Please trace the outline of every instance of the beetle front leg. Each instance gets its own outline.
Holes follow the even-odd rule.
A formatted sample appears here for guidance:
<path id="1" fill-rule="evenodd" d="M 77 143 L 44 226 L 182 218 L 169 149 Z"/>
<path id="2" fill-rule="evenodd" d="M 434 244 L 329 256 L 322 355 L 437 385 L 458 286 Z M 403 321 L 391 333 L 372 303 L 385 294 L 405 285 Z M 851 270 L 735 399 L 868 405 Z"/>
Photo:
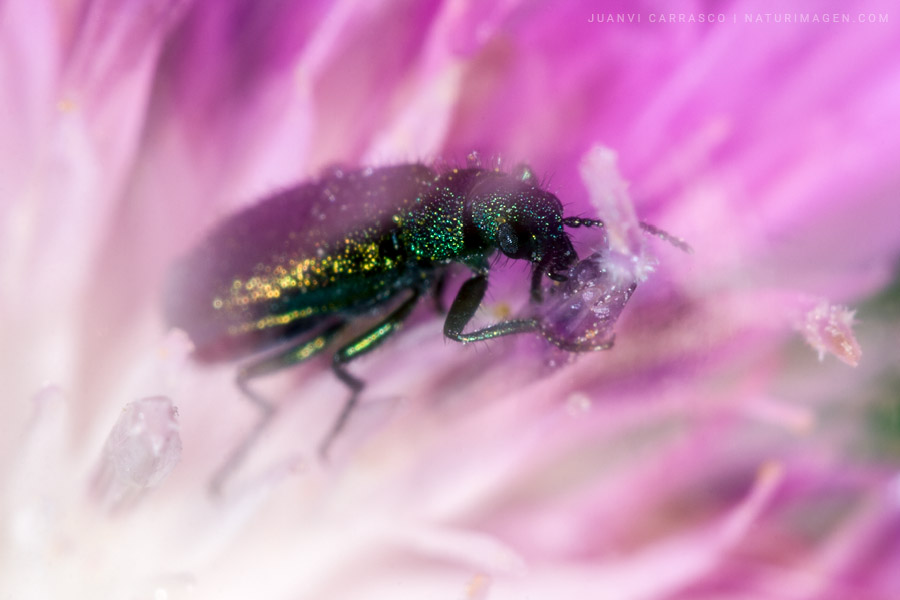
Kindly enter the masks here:
<path id="1" fill-rule="evenodd" d="M 535 319 L 516 319 L 505 321 L 468 333 L 463 333 L 463 330 L 472 318 L 483 300 L 488 284 L 487 277 L 483 275 L 476 275 L 465 282 L 460 289 L 449 310 L 444 326 L 444 333 L 446 337 L 463 343 L 490 339 L 506 335 L 538 331 L 540 323 Z"/>
<path id="2" fill-rule="evenodd" d="M 542 302 L 543 296 L 542 283 L 544 271 L 542 267 L 539 264 L 534 270 L 532 274 L 530 290 L 530 298 L 532 303 L 538 304 Z"/>

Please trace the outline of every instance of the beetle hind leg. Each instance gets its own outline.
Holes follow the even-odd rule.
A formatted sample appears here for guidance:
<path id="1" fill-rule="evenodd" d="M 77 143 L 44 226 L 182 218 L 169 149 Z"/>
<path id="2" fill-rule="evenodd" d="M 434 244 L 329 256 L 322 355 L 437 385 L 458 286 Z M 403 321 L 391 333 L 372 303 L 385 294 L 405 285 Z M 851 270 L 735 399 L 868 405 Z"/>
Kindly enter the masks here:
<path id="1" fill-rule="evenodd" d="M 317 335 L 276 354 L 268 356 L 239 369 L 235 383 L 242 393 L 259 411 L 259 417 L 254 427 L 231 452 L 224 462 L 215 473 L 210 483 L 210 490 L 213 495 L 220 495 L 225 484 L 237 468 L 242 464 L 250 450 L 268 427 L 275 415 L 276 409 L 270 402 L 250 388 L 248 382 L 253 379 L 305 361 L 321 352 L 332 338 L 344 327 L 345 323 L 341 321 L 330 326 Z"/>
<path id="2" fill-rule="evenodd" d="M 345 321 L 339 321 L 312 338 L 274 355 L 265 357 L 240 369 L 237 378 L 237 385 L 248 400 L 259 408 L 260 414 L 258 422 L 233 451 L 215 474 L 209 486 L 213 495 L 219 495 L 227 481 L 245 459 L 247 454 L 270 424 L 276 412 L 275 406 L 249 388 L 248 382 L 256 378 L 300 363 L 320 353 L 346 326 Z M 351 393 L 319 448 L 319 454 L 323 459 L 327 458 L 330 447 L 345 427 L 356 406 L 365 382 L 353 375 L 346 369 L 346 365 L 357 357 L 370 352 L 380 345 L 393 333 L 397 331 L 413 309 L 422 293 L 415 289 L 413 294 L 382 320 L 337 350 L 332 358 L 332 369 L 339 380 L 351 389 Z"/>
<path id="3" fill-rule="evenodd" d="M 365 386 L 365 382 L 347 371 L 346 365 L 357 357 L 372 351 L 400 328 L 415 306 L 421 294 L 420 290 L 415 290 L 413 294 L 381 321 L 337 350 L 333 357 L 332 368 L 337 378 L 351 390 L 351 394 L 345 403 L 327 435 L 323 440 L 319 448 L 319 455 L 326 460 L 331 446 L 345 427 L 357 404 L 361 391 Z"/>

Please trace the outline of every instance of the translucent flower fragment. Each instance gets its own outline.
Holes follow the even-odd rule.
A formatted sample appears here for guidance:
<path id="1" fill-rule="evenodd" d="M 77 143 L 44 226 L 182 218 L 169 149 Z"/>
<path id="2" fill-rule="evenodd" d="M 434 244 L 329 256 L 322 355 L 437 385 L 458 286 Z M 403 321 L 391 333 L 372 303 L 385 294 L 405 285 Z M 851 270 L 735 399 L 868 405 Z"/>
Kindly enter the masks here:
<path id="1" fill-rule="evenodd" d="M 628 182 L 623 179 L 617 167 L 617 155 L 614 150 L 601 146 L 595 146 L 585 154 L 580 165 L 580 176 L 589 192 L 591 204 L 604 221 L 608 242 L 604 241 L 604 247 L 608 245 L 613 251 L 632 257 L 635 261 L 644 256 L 645 243 L 628 189 Z M 645 275 L 650 271 L 644 271 L 641 275 Z"/>
<path id="2" fill-rule="evenodd" d="M 861 355 L 861 349 L 853 333 L 853 328 L 855 311 L 839 305 L 833 305 L 822 299 L 816 305 L 806 312 L 801 329 L 806 341 L 817 351 L 819 360 L 823 360 L 827 352 L 831 353 L 843 362 L 851 366 L 857 366 Z"/>
<path id="3" fill-rule="evenodd" d="M 595 253 L 573 266 L 567 274 L 567 280 L 552 289 L 547 299 L 542 305 L 541 327 L 543 335 L 550 341 L 561 348 L 572 351 L 602 350 L 612 346 L 614 339 L 613 328 L 637 285 L 637 281 L 631 272 L 618 263 L 623 255 L 607 252 L 607 254 Z"/>
<path id="4" fill-rule="evenodd" d="M 538 310 L 541 330 L 546 339 L 561 348 L 570 351 L 586 351 L 607 349 L 612 346 L 614 339 L 613 329 L 625 306 L 639 283 L 645 281 L 654 268 L 656 260 L 646 249 L 645 237 L 642 230 L 670 241 L 682 249 L 688 249 L 687 245 L 659 229 L 638 222 L 627 189 L 627 184 L 617 172 L 615 152 L 597 146 L 588 153 L 582 163 L 581 172 L 585 185 L 590 191 L 592 203 L 603 217 L 605 233 L 594 244 L 594 253 L 574 265 L 566 275 L 566 280 L 551 288 L 547 297 Z"/>
<path id="5" fill-rule="evenodd" d="M 141 399 L 127 405 L 106 440 L 92 490 L 103 504 L 112 509 L 137 501 L 145 491 L 156 486 L 164 480 L 181 458 L 182 445 L 178 430 L 177 409 L 168 398 L 160 396 Z"/>

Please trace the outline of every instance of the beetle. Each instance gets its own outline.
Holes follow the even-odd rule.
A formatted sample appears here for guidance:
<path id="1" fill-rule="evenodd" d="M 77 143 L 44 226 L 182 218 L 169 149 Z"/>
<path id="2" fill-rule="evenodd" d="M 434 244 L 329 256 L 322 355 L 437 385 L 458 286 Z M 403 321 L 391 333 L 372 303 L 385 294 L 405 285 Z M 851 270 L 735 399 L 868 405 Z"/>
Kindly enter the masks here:
<path id="1" fill-rule="evenodd" d="M 564 216 L 561 202 L 551 193 L 541 188 L 531 170 L 523 166 L 509 172 L 477 166 L 441 169 L 414 163 L 356 170 L 331 169 L 317 179 L 286 189 L 222 221 L 201 243 L 174 264 L 168 280 L 164 313 L 169 326 L 184 330 L 194 345 L 194 358 L 206 363 L 257 357 L 238 367 L 237 386 L 264 412 L 257 434 L 273 409 L 249 388 L 246 382 L 331 350 L 331 369 L 351 393 L 319 449 L 324 456 L 355 407 L 365 383 L 347 370 L 348 363 L 376 348 L 399 329 L 421 297 L 431 290 L 439 299 L 447 268 L 454 262 L 469 267 L 473 275 L 462 284 L 445 316 L 443 335 L 464 343 L 524 332 L 542 332 L 539 318 L 515 318 L 473 331 L 465 331 L 486 293 L 491 257 L 498 252 L 511 259 L 528 261 L 533 265 L 529 292 L 534 303 L 541 302 L 544 277 L 563 282 L 578 258 L 565 227 L 602 227 L 601 220 Z M 345 339 L 359 318 L 377 314 L 376 324 Z M 250 443 L 249 439 L 229 462 L 235 464 Z M 565 347 L 562 340 L 545 334 L 548 340 Z M 344 343 L 332 350 L 336 337 Z"/>

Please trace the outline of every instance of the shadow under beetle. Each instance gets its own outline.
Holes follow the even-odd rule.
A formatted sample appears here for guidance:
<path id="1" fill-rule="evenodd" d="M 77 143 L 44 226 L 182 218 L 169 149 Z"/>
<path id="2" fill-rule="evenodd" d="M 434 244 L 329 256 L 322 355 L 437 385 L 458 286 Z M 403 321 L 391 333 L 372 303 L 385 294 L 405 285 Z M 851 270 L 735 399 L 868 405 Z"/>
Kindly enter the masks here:
<path id="1" fill-rule="evenodd" d="M 265 426 L 274 409 L 246 386 L 251 379 L 304 361 L 330 348 L 336 337 L 346 341 L 349 328 L 364 315 L 379 315 L 380 321 L 332 350 L 332 371 L 352 392 L 320 448 L 324 456 L 354 409 L 364 382 L 347 371 L 347 363 L 374 349 L 398 329 L 425 292 L 439 292 L 449 263 L 464 263 L 473 273 L 459 290 L 446 315 L 443 330 L 446 337 L 466 343 L 521 332 L 541 332 L 542 324 L 538 318 L 512 319 L 470 332 L 464 331 L 482 301 L 488 285 L 489 259 L 497 250 L 507 257 L 533 263 L 530 291 L 533 302 L 541 301 L 543 276 L 562 282 L 578 258 L 564 227 L 603 226 L 599 220 L 563 216 L 562 204 L 554 195 L 541 189 L 527 166 L 510 173 L 473 166 L 440 172 L 419 163 L 357 170 L 331 170 L 316 181 L 294 186 L 238 213 L 218 225 L 205 240 L 171 269 L 164 309 L 169 324 L 185 331 L 193 343 L 195 358 L 207 362 L 231 360 L 271 351 L 238 368 L 237 386 L 264 411 L 256 430 L 234 453 L 212 483 L 217 488 Z M 545 334 L 550 341 L 568 350 L 601 349 L 605 346 L 566 348 L 564 341 Z"/>

